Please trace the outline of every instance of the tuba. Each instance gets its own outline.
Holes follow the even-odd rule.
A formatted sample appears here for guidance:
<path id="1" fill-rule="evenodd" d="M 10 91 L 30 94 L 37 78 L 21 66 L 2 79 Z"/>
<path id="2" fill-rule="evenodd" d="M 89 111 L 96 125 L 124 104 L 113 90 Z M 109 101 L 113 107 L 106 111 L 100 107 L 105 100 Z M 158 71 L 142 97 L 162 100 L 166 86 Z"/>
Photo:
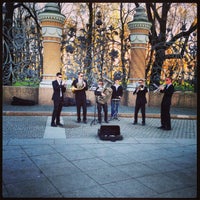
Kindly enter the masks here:
<path id="1" fill-rule="evenodd" d="M 71 89 L 72 91 L 74 93 L 79 90 L 83 90 L 85 86 L 84 81 L 83 79 L 81 82 L 78 81 L 75 88 L 73 85 Z"/>
<path id="2" fill-rule="evenodd" d="M 111 96 L 112 94 L 112 90 L 111 86 L 113 83 L 111 80 L 105 77 L 102 78 L 106 81 L 106 85 L 105 83 L 103 90 L 102 91 L 103 94 L 104 92 L 105 96 L 97 96 L 97 102 L 101 104 L 103 104 L 107 103 L 107 102 Z"/>

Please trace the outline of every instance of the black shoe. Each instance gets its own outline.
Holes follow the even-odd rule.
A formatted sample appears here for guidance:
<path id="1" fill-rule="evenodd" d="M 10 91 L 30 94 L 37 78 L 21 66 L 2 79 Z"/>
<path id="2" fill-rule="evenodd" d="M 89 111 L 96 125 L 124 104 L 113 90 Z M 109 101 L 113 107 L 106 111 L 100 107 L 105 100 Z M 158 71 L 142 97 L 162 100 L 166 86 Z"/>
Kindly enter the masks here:
<path id="1" fill-rule="evenodd" d="M 54 123 L 51 123 L 52 128 L 53 127 L 57 127 L 58 126 Z"/>
<path id="2" fill-rule="evenodd" d="M 57 126 L 59 126 L 63 127 L 63 124 L 59 123 L 56 123 Z"/>
<path id="3" fill-rule="evenodd" d="M 101 122 L 102 121 L 98 120 L 98 123 L 101 124 Z"/>
<path id="4" fill-rule="evenodd" d="M 133 122 L 133 125 L 136 125 L 137 123 L 138 122 Z"/>
<path id="5" fill-rule="evenodd" d="M 81 121 L 82 120 L 77 120 L 77 123 L 80 123 Z"/>
<path id="6" fill-rule="evenodd" d="M 103 121 L 106 123 L 109 123 L 108 120 Z"/>
<path id="7" fill-rule="evenodd" d="M 142 122 L 142 126 L 146 125 L 145 124 L 145 122 Z"/>
<path id="8" fill-rule="evenodd" d="M 83 120 L 83 123 L 87 124 L 87 121 L 85 120 Z"/>
<path id="9" fill-rule="evenodd" d="M 160 127 L 157 128 L 159 129 L 164 129 L 164 126 L 160 126 Z"/>

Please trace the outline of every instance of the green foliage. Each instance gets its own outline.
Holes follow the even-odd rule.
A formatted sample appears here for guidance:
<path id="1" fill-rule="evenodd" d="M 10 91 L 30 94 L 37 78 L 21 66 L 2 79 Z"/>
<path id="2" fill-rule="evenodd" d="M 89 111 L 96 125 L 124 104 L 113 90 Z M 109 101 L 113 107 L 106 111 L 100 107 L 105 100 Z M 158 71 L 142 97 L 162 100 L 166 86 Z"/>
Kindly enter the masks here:
<path id="1" fill-rule="evenodd" d="M 177 91 L 194 91 L 194 84 L 190 83 L 186 81 L 182 82 L 184 83 L 174 82 L 173 84 L 176 92 Z"/>
<path id="2" fill-rule="evenodd" d="M 35 82 L 25 81 L 17 81 L 11 85 L 16 86 L 26 86 L 35 87 L 39 87 L 39 82 Z"/>

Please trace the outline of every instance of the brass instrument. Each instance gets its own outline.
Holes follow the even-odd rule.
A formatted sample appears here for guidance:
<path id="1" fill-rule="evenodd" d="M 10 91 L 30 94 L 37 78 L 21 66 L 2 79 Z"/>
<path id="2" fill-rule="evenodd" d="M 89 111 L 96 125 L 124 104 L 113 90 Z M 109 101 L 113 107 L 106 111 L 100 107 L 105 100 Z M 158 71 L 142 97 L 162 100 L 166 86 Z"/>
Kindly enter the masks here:
<path id="1" fill-rule="evenodd" d="M 85 86 L 85 84 L 83 80 L 80 82 L 78 81 L 75 88 L 75 86 L 72 86 L 71 89 L 74 94 L 76 91 L 83 90 Z"/>
<path id="2" fill-rule="evenodd" d="M 139 82 L 136 82 L 136 86 L 135 90 L 136 92 L 141 91 L 143 91 L 145 89 L 145 85 L 143 83 L 143 79 L 141 84 L 140 80 L 141 81 L 140 79 Z"/>
<path id="3" fill-rule="evenodd" d="M 104 92 L 105 96 L 97 96 L 96 99 L 97 97 L 97 102 L 101 104 L 103 104 L 107 103 L 108 99 L 110 98 L 112 94 L 112 90 L 111 86 L 113 83 L 111 80 L 105 77 L 102 78 L 106 81 L 106 83 L 102 91 L 103 94 Z"/>
<path id="4" fill-rule="evenodd" d="M 152 84 L 158 89 L 156 89 L 152 92 L 155 93 L 160 92 L 160 90 L 163 90 L 165 86 L 165 84 L 159 86 L 154 83 Z"/>
<path id="5" fill-rule="evenodd" d="M 142 90 L 140 91 L 144 90 L 144 85 L 140 85 L 135 89 Z"/>

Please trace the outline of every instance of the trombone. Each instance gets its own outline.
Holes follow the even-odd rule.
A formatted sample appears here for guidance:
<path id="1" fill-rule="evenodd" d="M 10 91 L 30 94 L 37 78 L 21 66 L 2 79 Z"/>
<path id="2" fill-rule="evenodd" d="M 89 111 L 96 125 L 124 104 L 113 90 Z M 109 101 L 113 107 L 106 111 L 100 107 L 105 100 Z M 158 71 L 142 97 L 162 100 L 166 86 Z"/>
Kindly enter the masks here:
<path id="1" fill-rule="evenodd" d="M 160 92 L 160 90 L 163 90 L 166 85 L 165 84 L 158 86 L 157 84 L 153 83 L 153 85 L 158 89 L 156 89 L 152 92 L 155 93 Z"/>

